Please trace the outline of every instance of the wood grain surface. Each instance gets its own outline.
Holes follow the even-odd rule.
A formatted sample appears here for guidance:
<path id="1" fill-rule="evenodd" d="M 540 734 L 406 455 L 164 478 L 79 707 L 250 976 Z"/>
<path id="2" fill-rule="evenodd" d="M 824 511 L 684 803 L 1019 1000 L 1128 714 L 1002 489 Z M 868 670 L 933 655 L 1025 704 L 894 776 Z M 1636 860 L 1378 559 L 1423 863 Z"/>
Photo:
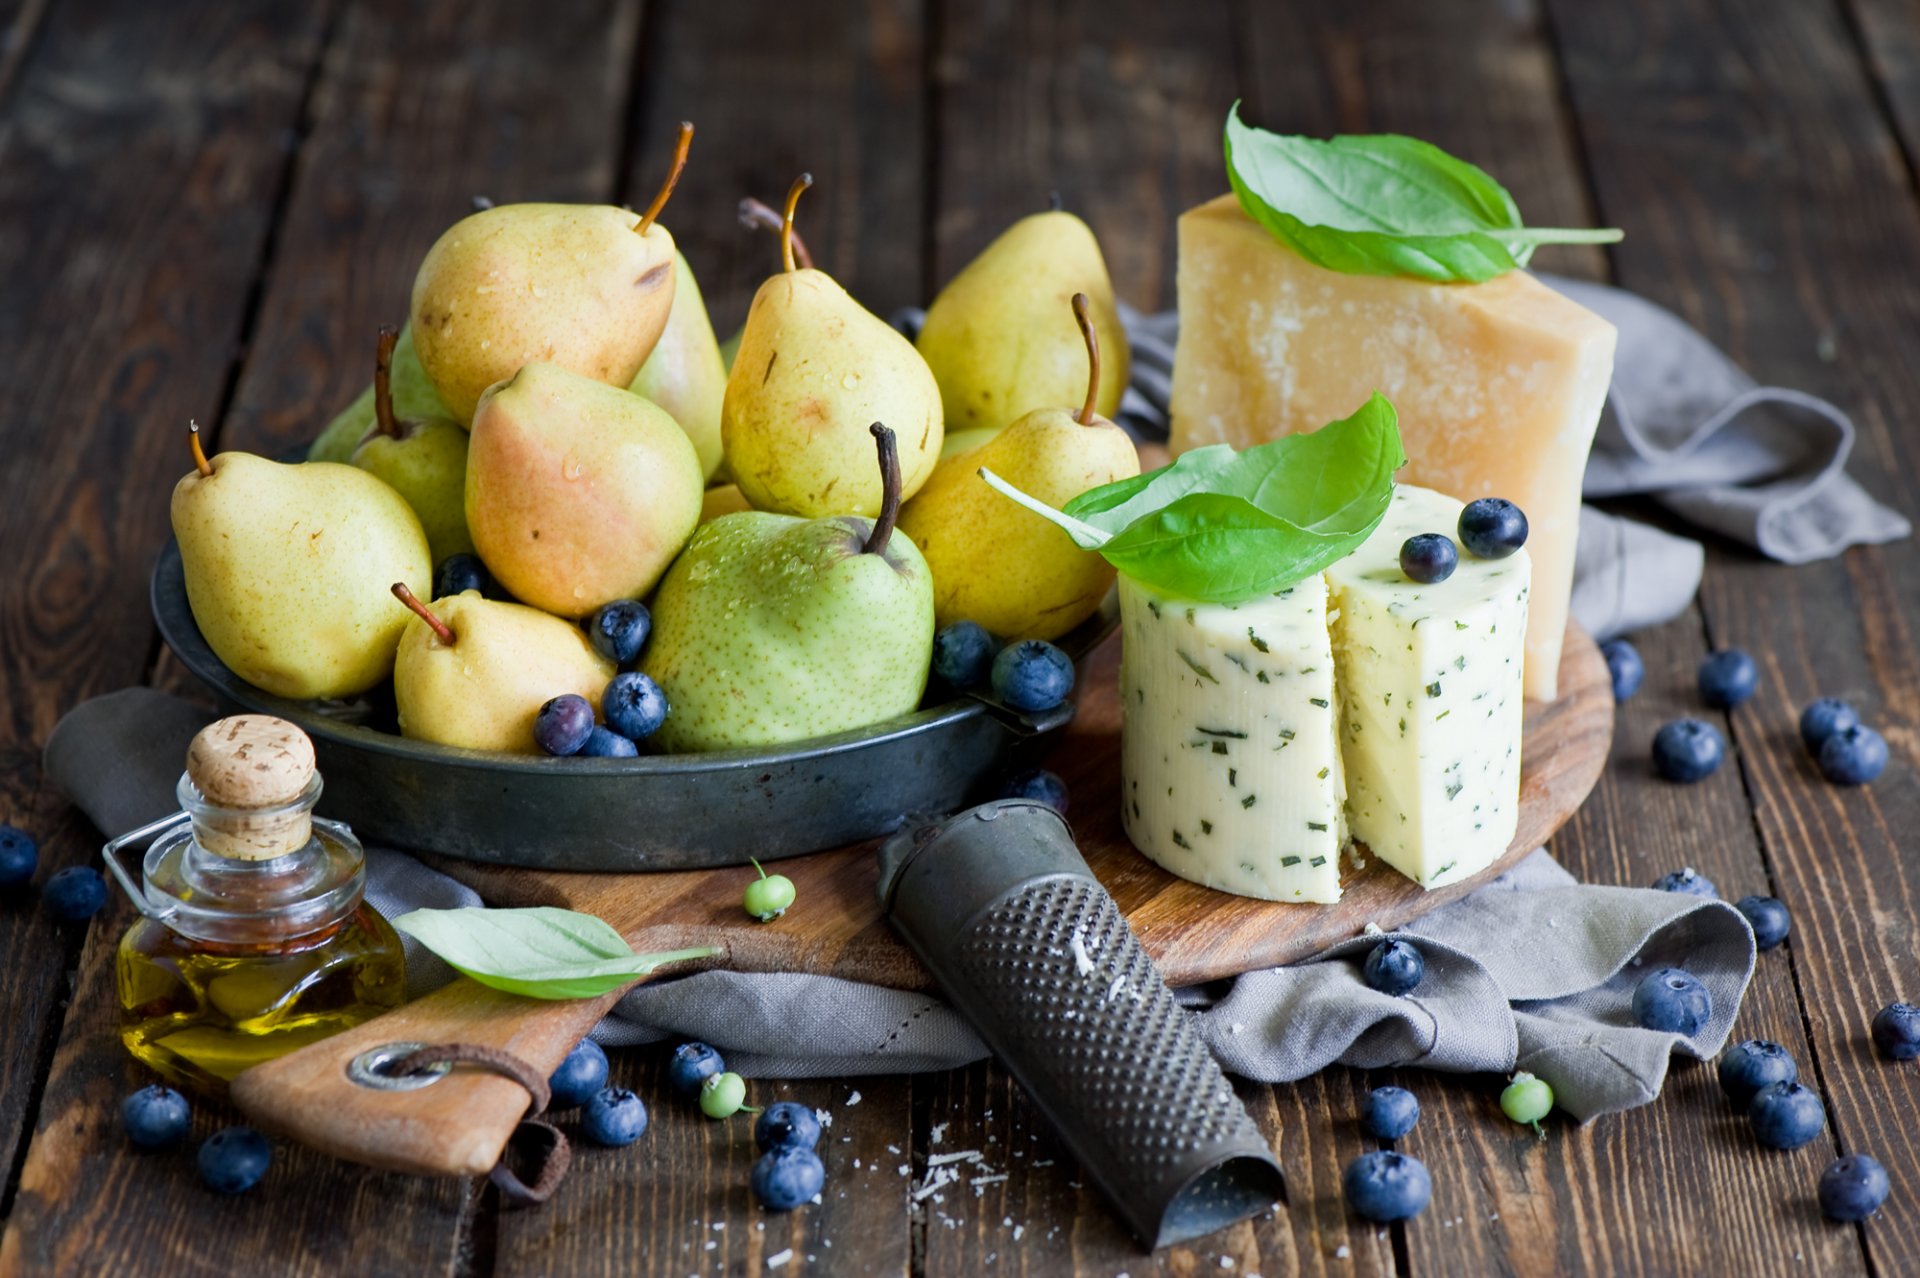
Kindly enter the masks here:
<path id="1" fill-rule="evenodd" d="M 258 448 L 307 436 L 363 383 L 362 342 L 403 307 L 414 260 L 470 197 L 631 200 L 648 189 L 676 119 L 702 127 L 669 223 L 691 258 L 722 333 L 737 325 L 770 247 L 732 225 L 734 199 L 777 192 L 803 166 L 820 179 L 802 219 L 828 266 L 876 309 L 924 299 L 1002 226 L 1058 190 L 1100 233 L 1121 297 L 1148 308 L 1172 300 L 1174 217 L 1219 190 L 1218 119 L 1236 95 L 1262 124 L 1323 133 L 1391 128 L 1430 138 L 1498 174 L 1532 224 L 1624 226 L 1614 249 L 1543 250 L 1540 267 L 1616 280 L 1678 310 L 1762 378 L 1831 396 L 1861 425 L 1854 473 L 1910 517 L 1920 513 L 1917 141 L 1920 137 L 1920 17 L 1902 0 L 1310 0 L 809 5 L 640 0 L 127 4 L 104 0 L 0 0 L 0 634 L 0 816 L 41 836 L 44 874 L 92 855 L 99 838 L 43 783 L 37 747 L 57 715 L 83 697 L 143 678 L 187 691 L 154 642 L 141 587 L 164 533 L 180 418 L 196 414 L 227 443 Z M 216 1199 L 193 1178 L 191 1149 L 138 1155 L 121 1140 L 110 1108 L 143 1079 L 112 1035 L 110 952 L 127 915 L 110 909 L 83 932 L 47 923 L 29 893 L 0 900 L 1 1274 L 767 1274 L 848 1274 L 959 1275 L 1916 1273 L 1919 1077 L 1872 1055 L 1865 1020 L 1885 1000 L 1920 996 L 1920 783 L 1919 557 L 1912 541 L 1789 570 L 1712 543 L 1701 600 L 1677 621 L 1637 634 L 1649 681 L 1620 711 L 1610 766 L 1552 850 L 1583 879 L 1636 884 L 1694 863 L 1732 896 L 1771 889 L 1795 910 L 1795 936 L 1761 961 L 1735 1033 L 1779 1038 L 1825 1095 L 1832 1123 L 1822 1140 L 1786 1156 L 1755 1150 L 1702 1067 L 1678 1062 L 1659 1103 L 1536 1140 L 1498 1116 L 1498 1080 L 1336 1069 L 1297 1084 L 1238 1086 L 1287 1171 L 1287 1196 L 1270 1218 L 1149 1258 L 1137 1254 L 1008 1078 L 991 1064 L 916 1078 L 752 1081 L 756 1101 L 789 1097 L 831 1113 L 823 1203 L 780 1218 L 752 1206 L 748 1124 L 706 1122 L 667 1094 L 663 1048 L 613 1051 L 614 1078 L 649 1102 L 653 1129 L 630 1151 L 581 1150 L 568 1188 L 540 1211 L 504 1212 L 484 1184 L 367 1172 L 283 1142 L 266 1182 L 243 1201 Z M 1340 1168 L 1371 1143 L 1352 1120 L 1367 1088 L 1390 1080 L 1417 1090 L 1424 1117 L 1403 1146 L 1433 1170 L 1434 1205 L 1411 1224 L 1367 1227 L 1340 1201 Z M 1651 776 L 1646 744 L 1660 721 L 1701 711 L 1691 685 L 1700 655 L 1733 643 L 1761 662 L 1760 695 L 1724 719 L 1731 766 L 1684 790 Z M 1893 744 L 1889 773 L 1864 791 L 1826 787 L 1792 738 L 1797 707 L 1825 692 L 1853 697 Z M 1827 1158 L 1854 1149 L 1879 1156 L 1895 1181 L 1888 1211 L 1857 1228 L 1822 1221 L 1811 1188 Z M 979 1150 L 989 1182 L 915 1199 L 933 1157 Z M 195 1137 L 237 1119 L 230 1107 L 200 1103 Z"/>

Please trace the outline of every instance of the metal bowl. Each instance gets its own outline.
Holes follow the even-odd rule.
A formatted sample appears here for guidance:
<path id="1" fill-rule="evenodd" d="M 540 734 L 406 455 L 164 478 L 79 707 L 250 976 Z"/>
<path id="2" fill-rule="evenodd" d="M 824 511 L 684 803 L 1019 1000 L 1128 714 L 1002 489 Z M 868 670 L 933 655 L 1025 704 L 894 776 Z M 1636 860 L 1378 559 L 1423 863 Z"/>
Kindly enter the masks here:
<path id="1" fill-rule="evenodd" d="M 319 809 L 371 842 L 487 862 L 552 869 L 622 871 L 719 867 L 804 854 L 886 834 L 908 813 L 941 813 L 975 800 L 1006 766 L 1008 752 L 1020 739 L 1056 728 L 1071 718 L 1070 706 L 1044 716 L 1020 716 L 979 697 L 964 696 L 872 726 L 775 749 L 750 749 L 618 759 L 556 759 L 453 748 L 404 738 L 394 730 L 390 689 L 351 703 L 289 701 L 236 677 L 209 648 L 189 608 L 178 545 L 170 540 L 153 569 L 150 603 L 161 634 L 180 661 L 229 704 L 291 720 L 312 736 L 326 787 Z M 1078 662 L 1117 625 L 1117 606 L 1110 592 L 1099 613 L 1058 642 Z"/>

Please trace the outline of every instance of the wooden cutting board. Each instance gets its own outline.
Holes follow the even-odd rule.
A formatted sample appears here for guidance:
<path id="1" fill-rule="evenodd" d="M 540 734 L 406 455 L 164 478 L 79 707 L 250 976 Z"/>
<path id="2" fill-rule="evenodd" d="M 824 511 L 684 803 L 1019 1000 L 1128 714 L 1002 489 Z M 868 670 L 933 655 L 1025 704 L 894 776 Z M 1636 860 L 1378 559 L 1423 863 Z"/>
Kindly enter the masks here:
<path id="1" fill-rule="evenodd" d="M 1120 824 L 1118 634 L 1085 663 L 1075 721 L 1051 744 L 1044 762 L 1067 781 L 1072 797 L 1071 823 L 1089 865 L 1114 898 L 1170 985 L 1186 985 L 1305 958 L 1374 924 L 1389 930 L 1475 889 L 1548 839 L 1591 792 L 1610 752 L 1613 718 L 1610 678 L 1596 645 L 1572 625 L 1563 652 L 1558 701 L 1526 705 L 1519 831 L 1507 854 L 1480 876 L 1427 892 L 1372 857 L 1343 875 L 1343 900 L 1333 905 L 1274 903 L 1227 895 L 1174 877 L 1136 853 Z M 484 1043 L 514 1052 L 550 1072 L 617 996 L 575 1003 L 541 1002 L 498 993 L 463 980 L 393 1013 L 242 1075 L 233 1085 L 233 1098 L 254 1121 L 356 1162 L 428 1174 L 482 1175 L 492 1167 L 527 1102 L 524 1091 L 501 1078 L 463 1071 L 420 1091 L 378 1092 L 348 1082 L 345 1064 L 366 1048 L 396 1041 Z M 746 917 L 740 903 L 751 868 L 623 874 L 539 871 L 442 860 L 435 863 L 497 906 L 554 905 L 593 913 L 614 924 L 641 953 L 708 944 L 726 949 L 713 964 L 738 970 L 809 972 L 911 990 L 929 987 L 927 972 L 882 919 L 874 892 L 879 870 L 870 843 L 782 861 L 777 868 L 796 883 L 796 904 L 783 918 L 762 925 Z"/>

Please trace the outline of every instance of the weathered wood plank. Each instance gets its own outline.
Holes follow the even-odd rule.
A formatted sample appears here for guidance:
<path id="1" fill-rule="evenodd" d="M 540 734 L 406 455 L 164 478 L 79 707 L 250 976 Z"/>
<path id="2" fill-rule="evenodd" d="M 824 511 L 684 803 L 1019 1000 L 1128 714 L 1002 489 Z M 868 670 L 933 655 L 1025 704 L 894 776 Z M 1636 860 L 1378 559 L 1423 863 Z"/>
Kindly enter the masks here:
<path id="1" fill-rule="evenodd" d="M 1919 452 L 1909 423 L 1920 408 L 1920 378 L 1910 358 L 1911 335 L 1920 329 L 1920 220 L 1906 172 L 1840 17 L 1826 5 L 1750 6 L 1731 22 L 1723 11 L 1695 2 L 1592 7 L 1555 2 L 1553 12 L 1602 210 L 1646 226 L 1615 253 L 1622 281 L 1680 310 L 1761 376 L 1828 395 L 1854 412 L 1862 430 L 1854 471 L 1910 515 L 1920 509 Z M 1920 608 L 1910 584 L 1920 578 L 1920 551 L 1911 540 L 1790 571 L 1730 552 L 1712 558 L 1702 598 L 1713 642 L 1747 648 L 1763 671 L 1759 697 L 1734 715 L 1734 734 L 1775 890 L 1795 911 L 1795 936 L 1787 943 L 1815 1053 L 1812 1060 L 1841 1148 L 1874 1154 L 1889 1168 L 1897 1204 L 1920 1200 L 1920 1138 L 1903 1116 L 1920 1111 L 1920 1074 L 1876 1059 L 1867 1041 L 1868 1018 L 1886 1001 L 1915 995 L 1920 868 L 1903 844 L 1920 820 L 1920 787 L 1914 779 Z M 1819 694 L 1850 696 L 1891 740 L 1895 760 L 1876 786 L 1852 792 L 1823 784 L 1793 734 L 1799 706 Z M 1899 1215 L 1891 1212 L 1863 1229 L 1875 1266 L 1892 1271 L 1912 1262 Z M 1794 1198 L 1774 1198 L 1776 1211 L 1806 1216 L 1817 1164 L 1800 1167 Z"/>
<path id="2" fill-rule="evenodd" d="M 1838 0 L 1850 23 L 1887 110 L 1910 173 L 1920 170 L 1920 17 L 1909 0 Z"/>
<path id="3" fill-rule="evenodd" d="M 0 103 L 4 103 L 8 91 L 24 61 L 49 8 L 50 0 L 4 0 L 0 5 Z M 0 119 L 0 150 L 4 150 L 5 122 Z"/>

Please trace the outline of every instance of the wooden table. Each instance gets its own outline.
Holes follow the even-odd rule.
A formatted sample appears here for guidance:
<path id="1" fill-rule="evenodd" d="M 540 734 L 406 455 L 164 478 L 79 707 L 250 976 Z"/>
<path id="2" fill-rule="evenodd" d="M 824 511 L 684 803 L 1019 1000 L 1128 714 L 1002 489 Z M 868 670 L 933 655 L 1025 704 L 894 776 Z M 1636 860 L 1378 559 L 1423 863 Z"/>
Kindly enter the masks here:
<path id="1" fill-rule="evenodd" d="M 1614 280 L 1674 307 L 1764 378 L 1833 397 L 1860 422 L 1855 469 L 1878 496 L 1920 514 L 1920 204 L 1920 20 L 1899 0 L 1341 0 L 1015 3 L 596 2 L 0 0 L 0 688 L 0 814 L 41 834 L 45 871 L 94 858 L 101 838 L 46 783 L 37 748 L 75 702 L 135 682 L 185 687 L 149 623 L 144 586 L 183 457 L 180 426 L 196 416 L 222 446 L 275 452 L 307 438 L 364 383 L 373 328 L 402 316 L 416 259 L 471 198 L 635 201 L 653 190 L 680 117 L 699 122 L 694 159 L 668 217 L 725 332 L 775 258 L 771 241 L 736 229 L 735 199 L 777 196 L 803 167 L 819 179 L 802 221 L 817 258 L 877 312 L 924 299 L 1006 223 L 1058 193 L 1099 231 L 1121 296 L 1143 307 L 1172 302 L 1176 213 L 1224 188 L 1218 134 L 1235 96 L 1259 123 L 1300 132 L 1407 130 L 1487 165 L 1537 224 L 1624 226 L 1617 249 L 1542 253 L 1540 266 Z M 1582 1129 L 1555 1119 L 1543 1142 L 1498 1117 L 1495 1079 L 1335 1070 L 1298 1085 L 1239 1089 L 1286 1166 L 1288 1195 L 1275 1215 L 1155 1258 L 1140 1257 L 1001 1070 L 757 1086 L 834 1112 L 825 1203 L 783 1218 L 750 1203 L 748 1125 L 707 1123 L 665 1099 L 661 1050 L 617 1052 L 614 1073 L 653 1104 L 654 1129 L 627 1153 L 582 1152 L 566 1190 L 545 1209 L 505 1213 L 483 1185 L 378 1175 L 285 1146 L 261 1189 L 231 1202 L 201 1188 L 188 1150 L 143 1157 L 124 1146 L 112 1106 L 143 1078 L 112 1037 L 111 949 L 128 916 L 118 905 L 86 929 L 56 928 L 25 894 L 0 905 L 0 1212 L 8 1216 L 0 1270 L 52 1274 L 757 1274 L 790 1248 L 779 1274 L 1246 1273 L 1920 1273 L 1920 1070 L 1875 1060 L 1866 1024 L 1883 1002 L 1919 995 L 1920 546 L 1911 541 L 1793 570 L 1714 544 L 1698 606 L 1640 640 L 1648 686 L 1622 710 L 1614 766 L 1553 850 L 1585 879 L 1634 885 L 1693 864 L 1733 895 L 1773 890 L 1794 908 L 1793 939 L 1761 961 L 1736 1033 L 1784 1041 L 1828 1101 L 1829 1131 L 1798 1153 L 1760 1152 L 1718 1096 L 1709 1067 L 1679 1063 L 1660 1102 Z M 1391 1080 L 1417 1089 L 1426 1114 L 1407 1146 L 1433 1170 L 1433 1205 L 1408 1227 L 1368 1228 L 1340 1202 L 1339 1170 L 1366 1146 L 1353 1117 L 1367 1087 Z M 1728 718 L 1734 765 L 1685 790 L 1651 779 L 1646 747 L 1656 724 L 1694 708 L 1694 664 L 1719 645 L 1744 646 L 1761 664 L 1760 695 Z M 1852 697 L 1893 744 L 1889 774 L 1865 791 L 1822 785 L 1793 740 L 1796 708 L 1819 693 Z M 1827 1160 L 1854 1149 L 1879 1156 L 1894 1178 L 1893 1207 L 1861 1228 L 1823 1222 L 1812 1189 Z M 1007 1180 L 920 1204 L 909 1201 L 931 1154 L 980 1148 Z M 200 1134 L 231 1116 L 201 1106 Z"/>

